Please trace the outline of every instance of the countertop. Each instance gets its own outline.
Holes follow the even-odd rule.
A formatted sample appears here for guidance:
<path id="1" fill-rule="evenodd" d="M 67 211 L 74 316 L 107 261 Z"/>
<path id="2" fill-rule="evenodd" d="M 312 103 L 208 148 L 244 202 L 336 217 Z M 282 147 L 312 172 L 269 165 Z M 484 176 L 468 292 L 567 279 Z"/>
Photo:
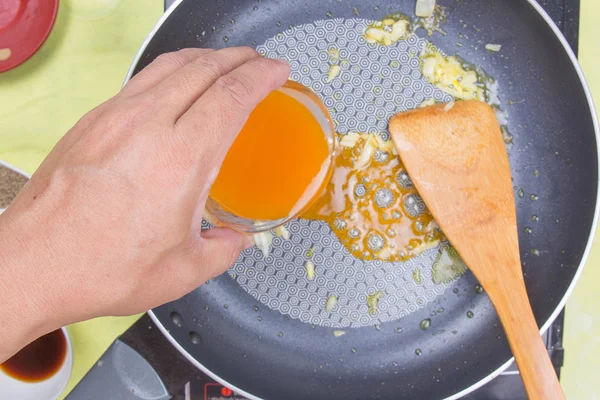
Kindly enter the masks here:
<path id="1" fill-rule="evenodd" d="M 33 172 L 58 140 L 86 112 L 119 91 L 128 68 L 144 38 L 163 12 L 163 0 L 124 0 L 110 15 L 93 21 L 80 10 L 84 0 L 62 0 L 56 24 L 50 36 L 39 52 L 23 65 L 0 76 L 0 159 L 29 173 Z M 584 272 L 567 305 L 564 337 L 565 361 L 561 381 L 567 397 L 571 399 L 600 399 L 600 386 L 596 380 L 600 366 L 600 312 L 597 288 L 600 281 L 600 240 L 598 233 Z M 74 367 L 67 393 L 98 358 L 116 336 L 125 330 L 138 316 L 121 318 L 105 317 L 69 326 L 74 352 Z M 594 0 L 581 0 L 580 61 L 597 104 L 600 103 L 600 3 Z"/>

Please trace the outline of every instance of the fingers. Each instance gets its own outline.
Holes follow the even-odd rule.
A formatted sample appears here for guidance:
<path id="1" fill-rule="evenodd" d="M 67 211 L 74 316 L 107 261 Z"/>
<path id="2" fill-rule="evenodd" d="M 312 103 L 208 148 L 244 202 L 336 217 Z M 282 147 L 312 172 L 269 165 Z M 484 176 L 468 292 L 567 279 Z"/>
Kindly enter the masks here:
<path id="1" fill-rule="evenodd" d="M 287 62 L 259 57 L 251 60 L 218 79 L 190 108 L 178 121 L 175 126 L 174 140 L 180 140 L 189 151 L 203 161 L 202 168 L 203 177 L 210 185 L 215 178 L 227 151 L 243 126 L 252 110 L 272 91 L 282 86 L 289 77 L 290 68 Z"/>
<path id="2" fill-rule="evenodd" d="M 166 78 L 200 57 L 215 51 L 211 49 L 187 48 L 175 52 L 165 53 L 160 55 L 150 64 L 131 79 L 125 86 L 122 91 L 123 94 L 134 96 L 149 90 L 157 85 Z"/>
<path id="3" fill-rule="evenodd" d="M 162 104 L 159 111 L 163 117 L 169 119 L 174 124 L 204 92 L 208 89 L 221 77 L 229 73 L 245 63 L 261 56 L 254 50 L 247 47 L 240 47 L 236 48 L 228 48 L 205 54 L 193 60 L 175 73 L 164 79 L 147 93 L 153 100 Z"/>
<path id="4" fill-rule="evenodd" d="M 208 280 L 221 274 L 233 265 L 238 258 L 241 251 L 254 245 L 254 241 L 252 236 L 242 234 L 228 228 L 214 228 L 204 232 L 190 243 L 186 252 L 184 263 L 184 268 L 188 269 L 195 286 L 196 287 Z"/>

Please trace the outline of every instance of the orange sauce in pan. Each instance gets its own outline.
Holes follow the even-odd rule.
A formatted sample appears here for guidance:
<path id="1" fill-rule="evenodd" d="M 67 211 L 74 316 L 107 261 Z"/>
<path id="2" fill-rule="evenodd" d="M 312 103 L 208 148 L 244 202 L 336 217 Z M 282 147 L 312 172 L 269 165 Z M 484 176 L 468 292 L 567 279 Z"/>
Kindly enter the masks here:
<path id="1" fill-rule="evenodd" d="M 399 261 L 408 259 L 429 248 L 437 246 L 444 237 L 413 185 L 391 142 L 385 142 L 371 134 L 350 134 L 357 138 L 352 146 L 342 144 L 335 159 L 333 174 L 325 192 L 309 210 L 303 214 L 302 218 L 325 221 L 352 255 L 358 258 L 368 260 Z"/>

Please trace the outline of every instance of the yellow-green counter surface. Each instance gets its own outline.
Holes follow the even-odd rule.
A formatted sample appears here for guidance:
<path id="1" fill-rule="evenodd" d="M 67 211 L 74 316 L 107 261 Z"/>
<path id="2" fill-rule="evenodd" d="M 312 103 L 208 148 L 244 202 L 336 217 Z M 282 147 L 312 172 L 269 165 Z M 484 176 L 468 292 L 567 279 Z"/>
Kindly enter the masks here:
<path id="1" fill-rule="evenodd" d="M 126 72 L 141 43 L 163 12 L 163 0 L 123 0 L 113 13 L 103 19 L 85 20 L 76 5 L 83 4 L 82 0 L 62 0 L 56 24 L 50 36 L 39 52 L 23 65 L 0 76 L 0 159 L 29 173 L 33 172 L 58 140 L 83 114 L 114 94 L 119 90 Z M 600 286 L 600 239 L 597 234 L 590 258 L 575 290 L 567 305 L 564 337 L 565 361 L 562 377 L 562 383 L 568 399 L 600 400 L 600 384 L 598 380 L 600 365 L 600 295 L 596 294 Z M 67 392 L 75 385 L 114 339 L 138 317 L 106 317 L 76 324 L 69 327 L 74 349 L 74 367 Z M 581 0 L 580 61 L 597 103 L 600 104 L 600 2 L 593 0 Z"/>

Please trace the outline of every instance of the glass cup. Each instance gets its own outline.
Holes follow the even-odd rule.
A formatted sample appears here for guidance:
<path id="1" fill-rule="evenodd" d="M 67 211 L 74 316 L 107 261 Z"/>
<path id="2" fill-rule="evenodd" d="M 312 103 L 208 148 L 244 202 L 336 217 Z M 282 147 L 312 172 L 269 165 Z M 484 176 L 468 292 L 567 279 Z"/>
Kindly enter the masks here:
<path id="1" fill-rule="evenodd" d="M 277 219 L 255 220 L 236 215 L 223 207 L 209 196 L 206 204 L 204 217 L 210 223 L 216 226 L 225 226 L 244 233 L 258 233 L 274 229 L 297 217 L 309 208 L 319 197 L 326 187 L 333 170 L 333 162 L 336 146 L 336 141 L 334 127 L 330 116 L 326 108 L 320 99 L 313 91 L 301 84 L 293 81 L 287 81 L 278 91 L 293 98 L 305 107 L 317 121 L 326 139 L 328 147 L 328 155 L 320 170 L 302 196 L 287 216 Z"/>

